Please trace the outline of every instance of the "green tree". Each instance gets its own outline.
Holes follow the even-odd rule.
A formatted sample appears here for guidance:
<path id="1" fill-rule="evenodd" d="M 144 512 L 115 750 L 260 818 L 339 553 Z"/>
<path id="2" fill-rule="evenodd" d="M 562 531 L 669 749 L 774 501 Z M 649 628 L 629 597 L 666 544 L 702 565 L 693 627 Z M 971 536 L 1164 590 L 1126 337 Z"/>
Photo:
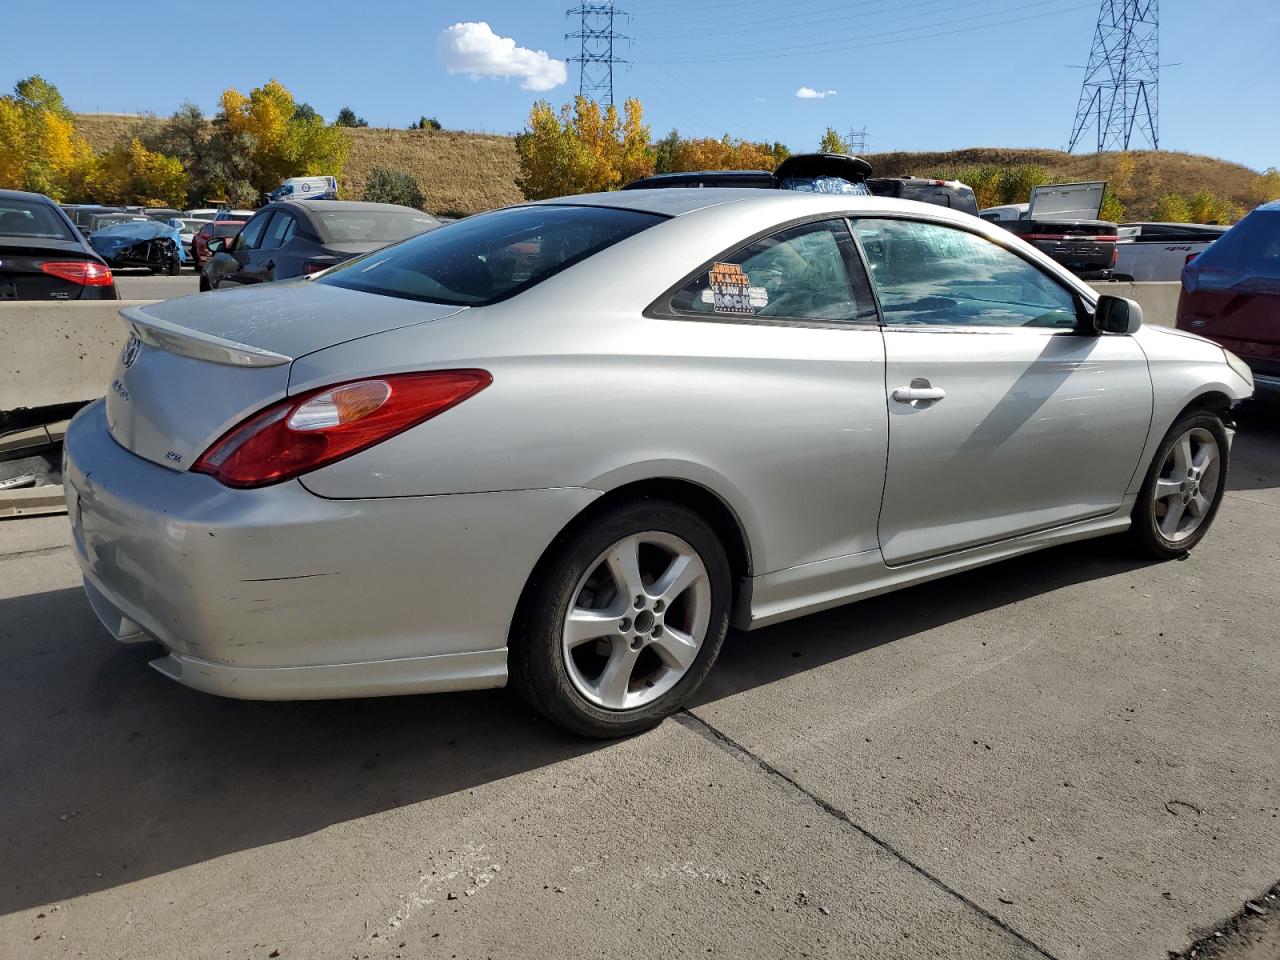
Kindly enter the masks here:
<path id="1" fill-rule="evenodd" d="M 1191 213 L 1190 208 L 1185 197 L 1177 194 L 1169 193 L 1159 198 L 1153 210 L 1152 216 L 1155 221 L 1177 223 L 1191 222 Z"/>
<path id="2" fill-rule="evenodd" d="M 1099 218 L 1104 221 L 1119 223 L 1125 219 L 1125 204 L 1117 197 L 1109 185 L 1104 190 L 1104 195 L 1099 214 Z"/>
<path id="3" fill-rule="evenodd" d="M 319 113 L 308 103 L 304 102 L 299 104 L 295 107 L 294 120 L 307 120 L 314 117 L 319 117 Z"/>
<path id="4" fill-rule="evenodd" d="M 998 188 L 1001 202 L 1005 204 L 1028 203 L 1032 192 L 1036 187 L 1049 183 L 1050 178 L 1047 170 L 1036 164 L 1020 164 L 1001 171 Z"/>
<path id="5" fill-rule="evenodd" d="M 375 167 L 367 179 L 365 186 L 363 199 L 371 202 L 392 203 L 422 209 L 426 201 L 416 179 L 408 172 L 380 167 Z"/>
<path id="6" fill-rule="evenodd" d="M 1250 200 L 1256 204 L 1265 203 L 1280 199 L 1280 170 L 1274 167 L 1269 167 L 1266 171 L 1255 178 L 1250 190 Z"/>
<path id="7" fill-rule="evenodd" d="M 368 122 L 361 117 L 358 117 L 351 108 L 345 106 L 340 109 L 334 122 L 335 126 L 352 128 L 359 127 L 368 127 Z"/>
<path id="8" fill-rule="evenodd" d="M 681 143 L 681 137 L 674 127 L 667 135 L 653 144 L 654 173 L 667 173 L 677 170 L 675 166 Z"/>
<path id="9" fill-rule="evenodd" d="M 443 128 L 439 120 L 434 117 L 428 117 L 424 115 L 415 123 L 410 125 L 409 129 L 441 131 Z"/>
<path id="10" fill-rule="evenodd" d="M 820 141 L 818 148 L 819 152 L 828 153 L 846 154 L 850 152 L 849 146 L 833 127 L 828 126 Z"/>

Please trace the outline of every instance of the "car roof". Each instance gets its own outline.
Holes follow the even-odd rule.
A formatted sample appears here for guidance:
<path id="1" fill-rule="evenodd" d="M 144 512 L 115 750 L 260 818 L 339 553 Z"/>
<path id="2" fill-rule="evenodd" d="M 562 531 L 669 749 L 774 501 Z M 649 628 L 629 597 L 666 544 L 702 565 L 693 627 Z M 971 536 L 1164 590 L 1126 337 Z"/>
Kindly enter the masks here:
<path id="1" fill-rule="evenodd" d="M 22 200 L 43 202 L 51 205 L 58 206 L 50 197 L 39 193 L 13 190 L 4 189 L 0 189 L 0 199 Z"/>
<path id="2" fill-rule="evenodd" d="M 306 210 L 323 210 L 341 212 L 379 211 L 424 213 L 414 208 L 397 204 L 360 201 L 326 200 L 279 200 L 266 205 L 270 207 Z"/>
<path id="3" fill-rule="evenodd" d="M 730 203 L 742 209 L 768 209 L 778 223 L 792 216 L 803 217 L 830 212 L 834 214 L 862 211 L 881 214 L 891 212 L 919 214 L 923 212 L 946 219 L 962 218 L 966 223 L 978 219 L 946 207 L 910 200 L 850 194 L 829 194 L 784 190 L 765 190 L 750 188 L 653 188 L 588 194 L 535 201 L 544 205 L 583 205 L 614 208 L 678 217 Z"/>

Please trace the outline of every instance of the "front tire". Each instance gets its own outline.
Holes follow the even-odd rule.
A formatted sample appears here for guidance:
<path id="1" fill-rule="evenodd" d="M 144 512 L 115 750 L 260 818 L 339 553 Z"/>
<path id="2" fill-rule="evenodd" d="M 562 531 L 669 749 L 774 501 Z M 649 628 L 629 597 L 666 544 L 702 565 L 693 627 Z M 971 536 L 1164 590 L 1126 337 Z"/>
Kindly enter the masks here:
<path id="1" fill-rule="evenodd" d="M 1229 461 L 1229 449 L 1226 428 L 1218 416 L 1205 410 L 1187 412 L 1171 427 L 1157 451 L 1135 505 L 1131 533 L 1134 541 L 1141 551 L 1158 559 L 1175 559 L 1185 556 L 1204 537 L 1215 518 L 1225 491 Z"/>
<path id="2" fill-rule="evenodd" d="M 509 649 L 511 683 L 521 695 L 542 715 L 577 734 L 599 738 L 621 737 L 649 729 L 678 709 L 702 683 L 717 657 L 728 627 L 732 580 L 725 550 L 709 524 L 688 508 L 667 500 L 643 500 L 617 507 L 556 544 L 530 580 Z"/>

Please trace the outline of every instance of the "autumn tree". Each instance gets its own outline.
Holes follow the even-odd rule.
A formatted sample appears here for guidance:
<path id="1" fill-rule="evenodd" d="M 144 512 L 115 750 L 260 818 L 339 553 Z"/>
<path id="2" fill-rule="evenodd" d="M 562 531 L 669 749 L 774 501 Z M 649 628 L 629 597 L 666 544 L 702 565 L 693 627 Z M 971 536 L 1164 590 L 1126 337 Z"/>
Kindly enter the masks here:
<path id="1" fill-rule="evenodd" d="M 612 104 L 603 109 L 593 101 L 578 95 L 572 105 L 566 105 L 557 112 L 545 101 L 538 101 L 532 108 L 527 127 L 515 138 L 522 173 L 517 182 L 527 198 L 536 199 L 587 192 L 611 190 L 653 172 L 653 162 L 649 147 L 649 127 L 643 123 L 642 106 L 638 100 L 627 99 L 622 116 Z"/>
<path id="2" fill-rule="evenodd" d="M 12 95 L 0 96 L 0 187 L 44 193 L 56 200 L 77 199 L 85 192 L 84 180 L 94 166 L 94 157 L 88 144 L 76 131 L 73 116 L 56 87 L 37 74 L 17 82 Z"/>
<path id="3" fill-rule="evenodd" d="M 136 137 L 128 143 L 117 144 L 101 156 L 86 182 L 89 193 L 101 202 L 117 204 L 139 204 L 158 207 L 181 207 L 187 199 L 187 172 L 179 159 L 150 150 Z"/>
<path id="4" fill-rule="evenodd" d="M 773 170 L 781 160 L 770 145 L 749 141 L 731 138 L 726 134 L 721 139 L 701 138 L 681 140 L 675 151 L 673 170 L 678 171 L 711 170 Z"/>
<path id="5" fill-rule="evenodd" d="M 289 177 L 315 175 L 341 175 L 349 153 L 349 136 L 344 128 L 327 126 L 315 113 L 298 115 L 292 95 L 280 82 L 273 79 L 245 96 L 234 88 L 225 89 L 221 98 L 221 112 L 218 117 L 229 137 L 244 137 L 243 143 L 249 146 L 252 165 L 250 180 L 256 190 L 266 193 Z"/>
<path id="6" fill-rule="evenodd" d="M 1250 190 L 1250 200 L 1256 204 L 1265 203 L 1280 199 L 1280 170 L 1272 166 L 1255 178 Z"/>
<path id="7" fill-rule="evenodd" d="M 823 134 L 818 147 L 818 151 L 824 153 L 846 154 L 851 152 L 849 146 L 834 128 L 829 126 Z"/>
<path id="8" fill-rule="evenodd" d="M 1159 222 L 1182 223 L 1191 222 L 1191 211 L 1185 197 L 1171 193 L 1160 197 L 1153 210 L 1152 216 L 1154 220 Z"/>

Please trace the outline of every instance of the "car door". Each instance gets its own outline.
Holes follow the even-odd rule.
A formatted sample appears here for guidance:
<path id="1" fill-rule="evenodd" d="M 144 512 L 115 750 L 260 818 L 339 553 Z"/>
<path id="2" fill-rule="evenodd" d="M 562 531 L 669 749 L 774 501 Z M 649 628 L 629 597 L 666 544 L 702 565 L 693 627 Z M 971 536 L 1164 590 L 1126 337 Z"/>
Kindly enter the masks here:
<path id="1" fill-rule="evenodd" d="M 883 347 L 874 300 L 847 223 L 839 217 L 783 227 L 706 262 L 650 310 L 651 315 L 682 321 L 657 332 L 666 355 L 687 360 L 672 363 L 672 376 L 688 376 L 693 369 L 709 406 L 690 414 L 705 423 L 705 410 L 720 411 L 724 424 L 690 439 L 696 458 L 733 480 L 759 529 L 755 558 L 757 578 L 753 602 L 756 614 L 798 602 L 796 597 L 841 588 L 857 561 L 879 563 L 876 531 L 888 438 L 883 389 Z M 513 250 L 515 260 L 500 269 L 522 273 L 524 251 Z"/>
<path id="2" fill-rule="evenodd" d="M 264 210 L 250 219 L 231 242 L 229 250 L 214 254 L 208 269 L 211 285 L 216 287 L 225 284 L 244 284 L 258 282 L 259 278 L 255 270 L 259 245 L 275 210 Z"/>
<path id="3" fill-rule="evenodd" d="M 297 223 L 295 217 L 287 211 L 278 210 L 263 233 L 249 263 L 241 272 L 244 279 L 240 282 L 268 282 L 280 276 L 294 276 L 297 272 L 289 272 L 285 263 L 288 259 L 287 248 L 296 231 Z"/>
<path id="4" fill-rule="evenodd" d="M 882 307 L 890 442 L 878 537 L 886 564 L 902 564 L 1113 512 L 1120 507 L 1146 439 L 1152 410 L 1152 387 L 1144 353 L 1130 336 L 1095 335 L 1076 292 L 1033 262 L 975 232 L 928 220 L 863 218 L 853 224 Z"/>

